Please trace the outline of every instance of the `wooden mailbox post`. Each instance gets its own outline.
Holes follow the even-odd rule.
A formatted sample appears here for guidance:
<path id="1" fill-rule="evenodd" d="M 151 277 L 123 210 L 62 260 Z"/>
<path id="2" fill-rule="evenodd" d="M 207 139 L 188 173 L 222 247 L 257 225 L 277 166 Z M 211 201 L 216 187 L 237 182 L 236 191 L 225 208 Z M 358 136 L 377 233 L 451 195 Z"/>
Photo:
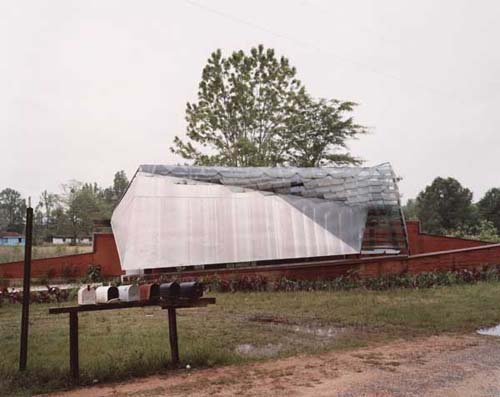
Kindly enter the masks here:
<path id="1" fill-rule="evenodd" d="M 78 330 L 78 312 L 84 312 L 131 308 L 137 307 L 154 306 L 159 306 L 163 309 L 166 309 L 168 313 L 169 329 L 169 338 L 172 363 L 176 366 L 179 362 L 179 356 L 177 330 L 176 313 L 176 309 L 206 306 L 210 304 L 215 304 L 216 298 L 209 298 L 189 299 L 179 299 L 168 301 L 143 301 L 121 302 L 92 305 L 72 306 L 49 308 L 49 314 L 56 314 L 69 313 L 69 319 L 70 369 L 72 378 L 75 383 L 79 383 L 79 353 Z"/>

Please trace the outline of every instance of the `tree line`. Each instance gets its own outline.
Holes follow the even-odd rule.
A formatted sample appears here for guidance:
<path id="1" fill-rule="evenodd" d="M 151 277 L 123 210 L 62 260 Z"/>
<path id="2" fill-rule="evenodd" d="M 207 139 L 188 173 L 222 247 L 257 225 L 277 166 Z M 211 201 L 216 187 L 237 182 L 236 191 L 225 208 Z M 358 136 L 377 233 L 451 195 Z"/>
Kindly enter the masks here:
<path id="1" fill-rule="evenodd" d="M 404 207 L 406 219 L 417 219 L 421 221 L 422 229 L 426 233 L 473 238 L 488 241 L 500 241 L 500 188 L 490 188 L 479 201 L 473 203 L 473 194 L 469 189 L 461 185 L 459 181 L 450 177 L 446 178 L 436 177 L 433 182 L 422 190 L 415 199 L 410 199 Z"/>
<path id="2" fill-rule="evenodd" d="M 94 220 L 109 219 L 115 206 L 126 190 L 129 182 L 124 170 L 115 173 L 113 183 L 110 187 L 102 188 L 96 183 L 85 183 L 77 181 L 71 181 L 62 185 L 62 193 L 51 193 L 45 190 L 40 195 L 37 204 L 34 209 L 34 241 L 38 244 L 50 240 L 55 236 L 61 236 L 70 237 L 74 243 L 79 238 L 92 235 Z M 0 231 L 9 231 L 23 233 L 25 225 L 26 201 L 19 191 L 9 188 L 5 188 L 0 193 Z"/>

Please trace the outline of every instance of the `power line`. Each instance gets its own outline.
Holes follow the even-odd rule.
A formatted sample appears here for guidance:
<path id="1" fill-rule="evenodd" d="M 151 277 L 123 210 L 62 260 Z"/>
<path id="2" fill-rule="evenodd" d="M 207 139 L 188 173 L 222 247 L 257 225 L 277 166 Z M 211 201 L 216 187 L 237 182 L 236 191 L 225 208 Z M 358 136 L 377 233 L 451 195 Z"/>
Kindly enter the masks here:
<path id="1" fill-rule="evenodd" d="M 358 30 L 369 34 L 371 38 L 375 38 L 380 41 L 386 42 L 387 43 L 400 45 L 400 42 L 391 38 L 389 39 L 381 34 L 375 30 L 364 26 L 354 26 Z M 296 3 L 307 8 L 313 9 L 316 14 L 324 16 L 326 14 L 332 14 L 330 10 L 312 3 L 310 0 L 297 0 Z"/>
<path id="2" fill-rule="evenodd" d="M 183 0 L 187 3 L 193 6 L 208 12 L 233 21 L 253 28 L 272 35 L 278 38 L 287 40 L 303 47 L 308 47 L 320 52 L 333 56 L 346 63 L 370 70 L 371 72 L 382 75 L 382 76 L 396 80 L 401 81 L 399 76 L 389 74 L 378 70 L 369 65 L 361 63 L 339 55 L 330 51 L 326 51 L 322 48 L 313 43 L 290 36 L 284 34 L 247 20 L 204 5 L 192 0 Z"/>
<path id="3" fill-rule="evenodd" d="M 352 65 L 383 77 L 389 79 L 402 83 L 403 81 L 401 77 L 397 75 L 391 74 L 373 67 L 370 65 L 360 62 L 351 59 L 337 54 L 321 47 L 312 42 L 307 41 L 290 36 L 245 19 L 205 5 L 192 0 L 184 0 L 184 2 L 188 4 L 204 11 L 232 21 L 239 24 L 245 25 L 257 30 L 264 32 L 281 39 L 284 39 L 300 46 L 313 49 L 321 53 L 332 56 L 345 63 Z M 465 103 L 458 97 L 447 92 L 424 86 L 421 84 L 412 83 L 414 87 L 430 94 L 436 94 L 463 104 Z"/>

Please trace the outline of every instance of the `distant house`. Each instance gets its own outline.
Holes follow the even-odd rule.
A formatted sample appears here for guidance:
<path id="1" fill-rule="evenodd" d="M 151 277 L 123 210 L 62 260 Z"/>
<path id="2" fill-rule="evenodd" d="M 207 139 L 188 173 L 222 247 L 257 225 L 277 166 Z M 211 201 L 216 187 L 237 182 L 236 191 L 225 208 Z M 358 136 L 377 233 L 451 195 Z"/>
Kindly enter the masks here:
<path id="1" fill-rule="evenodd" d="M 25 236 L 16 232 L 0 232 L 0 246 L 24 246 L 25 244 Z"/>
<path id="2" fill-rule="evenodd" d="M 73 241 L 73 237 L 61 236 L 56 236 L 52 237 L 52 244 L 58 245 L 71 244 Z M 79 238 L 76 238 L 76 244 L 85 245 L 89 244 L 89 246 L 92 242 L 92 237 L 83 237 Z"/>

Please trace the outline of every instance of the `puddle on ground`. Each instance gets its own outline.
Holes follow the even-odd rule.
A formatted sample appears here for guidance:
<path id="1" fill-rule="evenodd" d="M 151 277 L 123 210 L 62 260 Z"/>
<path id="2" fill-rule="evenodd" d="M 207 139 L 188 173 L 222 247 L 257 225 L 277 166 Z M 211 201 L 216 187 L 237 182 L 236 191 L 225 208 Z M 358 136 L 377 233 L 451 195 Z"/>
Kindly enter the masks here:
<path id="1" fill-rule="evenodd" d="M 268 316 L 256 316 L 249 318 L 249 321 L 253 321 L 257 322 L 270 324 L 271 326 L 301 334 L 307 334 L 322 338 L 333 338 L 338 336 L 346 331 L 345 327 L 323 326 L 313 324 L 307 325 L 301 325 L 287 319 L 283 318 Z"/>
<path id="2" fill-rule="evenodd" d="M 324 327 L 304 326 L 300 326 L 297 325 L 293 326 L 289 326 L 285 327 L 297 333 L 301 333 L 310 334 L 318 337 L 329 338 L 335 337 L 342 333 L 344 330 L 343 328 L 333 327 Z"/>
<path id="3" fill-rule="evenodd" d="M 496 326 L 489 328 L 483 328 L 476 331 L 478 334 L 492 336 L 500 336 L 500 324 Z"/>
<path id="4" fill-rule="evenodd" d="M 238 354 L 246 356 L 257 357 L 272 357 L 277 355 L 282 349 L 282 344 L 266 344 L 268 345 L 258 347 L 254 345 L 250 344 L 242 344 L 237 346 L 235 350 Z"/>

